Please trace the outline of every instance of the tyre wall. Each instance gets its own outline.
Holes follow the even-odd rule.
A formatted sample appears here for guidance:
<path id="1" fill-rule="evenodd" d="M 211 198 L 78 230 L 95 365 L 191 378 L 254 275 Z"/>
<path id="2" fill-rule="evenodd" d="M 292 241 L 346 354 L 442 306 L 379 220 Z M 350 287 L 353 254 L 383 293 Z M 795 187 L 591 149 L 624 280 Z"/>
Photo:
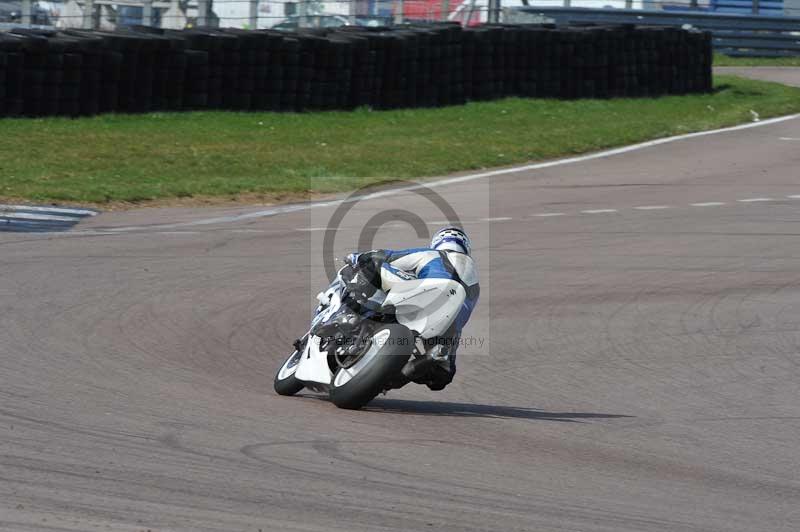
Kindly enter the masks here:
<path id="1" fill-rule="evenodd" d="M 78 116 L 112 112 L 123 113 L 215 109 L 245 111 L 347 110 L 362 106 L 384 109 L 445 106 L 512 96 L 561 99 L 639 97 L 708 92 L 712 87 L 712 50 L 710 33 L 658 27 L 611 26 L 595 27 L 550 27 L 539 25 L 486 25 L 468 29 L 446 22 L 385 28 L 349 27 L 293 33 L 223 29 L 161 30 L 144 27 L 115 32 L 72 30 L 63 31 L 19 30 L 0 34 L 0 116 Z"/>

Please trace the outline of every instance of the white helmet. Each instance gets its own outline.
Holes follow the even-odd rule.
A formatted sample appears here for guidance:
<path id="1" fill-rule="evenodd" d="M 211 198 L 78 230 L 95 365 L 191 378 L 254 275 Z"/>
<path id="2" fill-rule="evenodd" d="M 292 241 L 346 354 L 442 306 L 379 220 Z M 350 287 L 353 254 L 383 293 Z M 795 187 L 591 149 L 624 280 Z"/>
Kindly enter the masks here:
<path id="1" fill-rule="evenodd" d="M 453 226 L 441 229 L 434 234 L 432 238 L 430 247 L 435 250 L 450 250 L 464 253 L 468 255 L 471 253 L 471 246 L 469 238 L 463 230 Z"/>

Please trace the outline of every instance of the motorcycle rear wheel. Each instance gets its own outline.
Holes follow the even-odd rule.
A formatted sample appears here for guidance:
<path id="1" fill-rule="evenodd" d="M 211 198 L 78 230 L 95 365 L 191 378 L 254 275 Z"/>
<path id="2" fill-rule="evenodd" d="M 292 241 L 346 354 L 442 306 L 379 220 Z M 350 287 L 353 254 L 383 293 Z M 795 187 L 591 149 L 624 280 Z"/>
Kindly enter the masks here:
<path id="1" fill-rule="evenodd" d="M 396 378 L 408 360 L 414 348 L 414 334 L 407 328 L 398 324 L 387 324 L 376 331 L 372 336 L 371 345 L 363 356 L 354 364 L 346 368 L 339 368 L 334 375 L 329 393 L 331 401 L 339 408 L 348 409 L 358 409 L 364 406 L 380 393 L 392 379 Z"/>

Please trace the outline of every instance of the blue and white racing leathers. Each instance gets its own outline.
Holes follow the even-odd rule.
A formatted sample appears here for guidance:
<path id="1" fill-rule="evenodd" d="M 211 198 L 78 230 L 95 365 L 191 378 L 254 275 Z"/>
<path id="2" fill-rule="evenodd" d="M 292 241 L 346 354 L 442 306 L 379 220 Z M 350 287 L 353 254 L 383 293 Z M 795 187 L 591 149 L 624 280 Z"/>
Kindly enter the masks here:
<path id="1" fill-rule="evenodd" d="M 380 282 L 382 290 L 389 292 L 395 284 L 414 279 L 424 279 L 428 278 L 451 279 L 460 283 L 466 290 L 466 298 L 459 313 L 447 333 L 447 342 L 446 357 L 440 361 L 441 366 L 449 374 L 437 389 L 441 389 L 451 381 L 456 371 L 456 352 L 463 329 L 470 317 L 479 297 L 479 286 L 477 269 L 472 258 L 466 254 L 450 250 L 439 251 L 428 248 L 413 248 L 402 250 L 377 250 L 361 254 L 354 254 L 349 257 L 350 263 L 363 262 L 368 257 L 375 268 L 380 267 Z"/>

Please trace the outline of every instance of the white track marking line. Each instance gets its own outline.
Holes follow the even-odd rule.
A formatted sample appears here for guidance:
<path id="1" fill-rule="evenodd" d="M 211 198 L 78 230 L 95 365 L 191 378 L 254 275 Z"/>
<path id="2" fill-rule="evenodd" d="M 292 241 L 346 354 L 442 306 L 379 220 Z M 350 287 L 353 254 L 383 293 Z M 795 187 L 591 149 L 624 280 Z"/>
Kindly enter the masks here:
<path id="1" fill-rule="evenodd" d="M 287 205 L 248 213 L 170 224 L 160 225 L 161 229 L 175 227 L 208 225 L 235 222 L 318 208 L 393 196 L 411 191 L 439 187 L 492 177 L 561 166 L 585 162 L 629 153 L 661 145 L 689 139 L 762 127 L 800 118 L 800 113 L 787 116 L 743 124 L 727 128 L 692 133 L 648 141 L 619 148 L 551 161 L 523 165 L 431 181 L 332 201 Z M 115 228 L 116 231 L 134 231 L 146 229 L 155 229 L 155 226 L 130 226 Z"/>
<path id="2" fill-rule="evenodd" d="M 29 206 L 25 205 L 10 205 L 0 204 L 0 212 L 8 210 L 18 210 L 36 212 L 60 214 L 80 216 L 94 216 L 98 213 L 90 210 L 80 209 L 63 208 L 53 207 Z"/>
<path id="3" fill-rule="evenodd" d="M 771 198 L 763 197 L 758 197 L 754 198 L 749 198 L 736 200 L 739 202 L 744 203 L 764 202 L 775 201 Z"/>
<path id="4" fill-rule="evenodd" d="M 722 206 L 727 204 L 723 202 L 704 202 L 702 203 L 694 203 L 690 204 L 691 206 L 698 207 L 703 207 Z"/>
<path id="5" fill-rule="evenodd" d="M 670 209 L 671 207 L 667 205 L 649 205 L 647 206 L 638 206 L 634 207 L 634 209 L 641 210 L 659 210 Z"/>
<path id="6" fill-rule="evenodd" d="M 787 198 L 794 199 L 800 199 L 800 195 L 788 195 Z"/>
<path id="7" fill-rule="evenodd" d="M 296 231 L 303 231 L 307 232 L 320 231 L 325 231 L 329 228 L 325 227 L 311 227 L 309 228 L 295 228 Z"/>
<path id="8" fill-rule="evenodd" d="M 58 232 L 36 233 L 34 234 L 39 235 L 45 234 L 46 235 L 63 236 L 67 235 L 72 236 L 74 235 L 95 236 L 112 235 L 116 237 L 121 236 L 127 236 L 127 233 L 119 233 L 106 230 L 84 230 L 80 231 L 70 231 L 66 232 L 62 231 Z"/>
<path id="9" fill-rule="evenodd" d="M 547 213 L 540 213 L 534 214 L 531 216 L 540 217 L 552 217 L 563 216 L 567 213 L 561 212 L 549 212 Z"/>
<path id="10" fill-rule="evenodd" d="M 0 212 L 0 217 L 11 220 L 38 221 L 76 222 L 80 219 L 73 217 L 38 214 L 14 212 L 14 213 L 9 212 L 5 213 Z"/>
<path id="11" fill-rule="evenodd" d="M 514 218 L 508 217 L 491 217 L 489 218 L 482 218 L 481 221 L 490 222 L 494 222 L 509 221 L 513 219 Z"/>
<path id="12" fill-rule="evenodd" d="M 780 140 L 785 141 L 800 141 L 800 138 L 786 137 L 780 137 Z"/>
<path id="13" fill-rule="evenodd" d="M 581 213 L 586 214 L 598 214 L 611 213 L 615 213 L 619 211 L 616 209 L 595 209 L 593 210 L 584 210 L 580 211 Z"/>

